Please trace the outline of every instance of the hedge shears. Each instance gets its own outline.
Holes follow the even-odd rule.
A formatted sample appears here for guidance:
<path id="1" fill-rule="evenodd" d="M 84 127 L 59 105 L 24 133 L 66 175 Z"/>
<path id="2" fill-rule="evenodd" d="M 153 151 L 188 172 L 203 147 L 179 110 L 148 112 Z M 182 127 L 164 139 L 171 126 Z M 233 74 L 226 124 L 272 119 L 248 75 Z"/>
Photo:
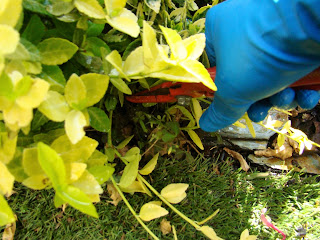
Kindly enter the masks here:
<path id="1" fill-rule="evenodd" d="M 159 103 L 174 102 L 179 101 L 179 99 L 191 98 L 206 97 L 214 97 L 214 91 L 205 86 L 201 83 L 175 82 L 170 82 L 168 81 L 150 88 L 148 89 L 126 97 L 127 100 L 134 103 Z M 289 86 L 295 89 L 307 89 L 320 90 L 320 68 L 318 68 L 307 75 Z M 207 70 L 214 82 L 216 74 L 216 67 L 212 67 Z"/>

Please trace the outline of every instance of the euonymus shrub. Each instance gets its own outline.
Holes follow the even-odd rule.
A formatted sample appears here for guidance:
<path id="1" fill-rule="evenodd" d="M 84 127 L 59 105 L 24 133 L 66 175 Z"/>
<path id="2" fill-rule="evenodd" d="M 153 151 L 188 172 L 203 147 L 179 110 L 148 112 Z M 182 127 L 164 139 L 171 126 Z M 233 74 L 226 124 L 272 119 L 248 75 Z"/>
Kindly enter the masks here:
<path id="1" fill-rule="evenodd" d="M 187 184 L 180 183 L 167 186 L 159 193 L 141 176 L 150 174 L 157 164 L 158 155 L 154 156 L 147 165 L 142 168 L 138 165 L 142 157 L 140 148 L 134 147 L 123 156 L 117 151 L 126 146 L 132 138 L 127 139 L 115 148 L 112 144 L 111 132 L 112 124 L 112 113 L 116 106 L 109 97 L 115 95 L 123 106 L 125 94 L 132 94 L 131 86 L 136 83 L 148 89 L 153 79 L 187 82 L 201 82 L 213 90 L 217 90 L 204 66 L 199 60 L 205 47 L 204 18 L 208 6 L 199 9 L 192 0 L 173 2 L 169 0 L 161 1 L 113 0 L 0 0 L 0 7 L 0 147 L 0 225 L 4 225 L 15 221 L 15 217 L 6 200 L 12 193 L 15 180 L 34 190 L 48 189 L 53 188 L 55 192 L 54 203 L 57 208 L 67 204 L 90 216 L 99 217 L 93 204 L 100 201 L 99 195 L 103 192 L 101 185 L 110 180 L 137 219 L 153 238 L 158 239 L 143 222 L 166 215 L 168 211 L 160 206 L 162 202 L 211 239 L 219 239 L 211 227 L 201 225 L 183 215 L 172 204 L 180 203 L 186 196 Z M 135 213 L 122 192 L 141 192 L 150 195 L 152 191 L 161 201 L 152 201 L 142 206 L 139 214 Z M 108 133 L 108 147 L 99 151 L 97 141 L 88 137 L 84 129 L 90 127 L 100 132 Z M 191 115 L 187 131 L 191 138 L 201 147 L 201 141 L 192 129 L 196 124 L 202 111 L 198 102 L 194 100 L 194 119 Z M 126 164 L 119 182 L 114 180 L 115 163 L 112 163 L 116 155 Z M 246 230 L 240 239 L 250 239 Z M 208 59 L 203 55 L 202 62 L 208 66 Z M 168 110 L 171 114 L 180 107 L 174 107 Z M 189 116 L 184 109 L 179 109 Z"/>

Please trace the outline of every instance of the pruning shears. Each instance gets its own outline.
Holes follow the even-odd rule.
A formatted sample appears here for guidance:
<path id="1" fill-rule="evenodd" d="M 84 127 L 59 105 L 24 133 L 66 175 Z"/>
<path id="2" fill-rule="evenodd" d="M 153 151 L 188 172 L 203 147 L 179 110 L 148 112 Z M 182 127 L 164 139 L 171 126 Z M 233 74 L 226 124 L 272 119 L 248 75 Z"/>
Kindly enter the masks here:
<path id="1" fill-rule="evenodd" d="M 191 98 L 206 97 L 214 97 L 214 91 L 205 86 L 201 83 L 174 82 L 165 82 L 155 86 L 147 90 L 142 91 L 130 96 L 125 97 L 127 100 L 134 103 L 158 103 L 175 102 L 180 100 L 178 99 L 184 99 L 187 97 Z M 305 89 L 320 90 L 320 68 L 318 68 L 294 83 L 289 86 L 295 89 Z M 214 82 L 216 74 L 216 67 L 212 67 L 207 70 Z"/>

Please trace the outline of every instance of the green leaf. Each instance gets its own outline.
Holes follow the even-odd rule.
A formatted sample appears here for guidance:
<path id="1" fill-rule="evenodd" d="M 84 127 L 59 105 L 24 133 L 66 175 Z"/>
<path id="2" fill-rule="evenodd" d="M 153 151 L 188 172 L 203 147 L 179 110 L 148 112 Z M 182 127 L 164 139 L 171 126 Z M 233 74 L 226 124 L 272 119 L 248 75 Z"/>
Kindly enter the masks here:
<path id="1" fill-rule="evenodd" d="M 66 172 L 64 163 L 62 159 L 55 150 L 50 147 L 47 145 L 41 142 L 39 142 L 37 146 L 38 150 L 38 160 L 41 167 L 52 182 L 54 188 L 59 191 L 61 189 L 65 186 L 66 182 Z"/>
<path id="2" fill-rule="evenodd" d="M 121 149 L 125 147 L 131 140 L 134 136 L 133 134 L 132 136 L 131 136 L 127 138 L 123 141 L 116 147 L 117 149 Z"/>
<path id="3" fill-rule="evenodd" d="M 44 119 L 41 123 L 44 122 L 47 118 L 51 120 L 59 122 L 64 121 L 66 118 L 71 109 L 70 109 L 68 104 L 64 96 L 57 92 L 53 91 L 48 91 L 47 95 L 45 99 L 40 105 L 38 108 L 38 110 L 45 115 L 41 115 L 44 116 L 48 117 Z M 36 115 L 34 119 L 33 121 L 35 121 L 36 117 Z"/>
<path id="4" fill-rule="evenodd" d="M 64 63 L 71 59 L 74 54 L 78 51 L 78 47 L 76 45 L 65 39 L 59 38 L 49 38 L 39 43 L 38 48 L 40 52 L 42 58 L 41 63 L 47 65 L 59 65 Z"/>
<path id="5" fill-rule="evenodd" d="M 36 131 L 40 129 L 41 127 L 42 126 L 50 120 L 38 110 L 37 110 L 34 115 L 33 119 L 31 123 L 31 129 L 32 131 Z"/>
<path id="6" fill-rule="evenodd" d="M 98 19 L 104 19 L 105 17 L 105 13 L 98 1 L 94 0 L 75 0 L 74 3 L 74 4 L 76 7 L 80 12 L 85 14 L 90 17 Z"/>
<path id="7" fill-rule="evenodd" d="M 90 126 L 91 126 L 98 131 L 103 132 L 109 132 L 111 128 L 110 120 L 107 114 L 102 110 L 98 108 L 95 107 L 91 107 L 87 109 L 90 117 Z"/>
<path id="8" fill-rule="evenodd" d="M 159 153 L 155 154 L 157 155 L 154 155 L 152 159 L 138 172 L 142 175 L 147 175 L 151 173 L 154 169 L 157 163 L 158 157 L 159 157 Z"/>
<path id="9" fill-rule="evenodd" d="M 58 93 L 62 93 L 64 92 L 64 88 L 66 84 L 66 80 L 63 74 L 63 73 L 59 67 L 60 66 L 51 66 L 43 65 L 42 68 L 42 72 L 40 75 L 40 77 L 50 83 L 50 89 L 53 90 L 60 92 Z"/>
<path id="10" fill-rule="evenodd" d="M 131 89 L 128 86 L 121 78 L 110 78 L 111 83 L 120 91 L 126 94 L 131 95 L 132 93 Z"/>
<path id="11" fill-rule="evenodd" d="M 135 180 L 137 176 L 138 172 L 139 163 L 140 159 L 138 158 L 136 158 L 127 165 L 124 169 L 124 171 L 119 183 L 119 186 L 123 188 L 125 188 L 131 185 Z"/>
<path id="12" fill-rule="evenodd" d="M 191 130 L 187 130 L 188 133 L 193 142 L 202 150 L 204 150 L 204 148 L 201 140 L 198 135 L 197 135 L 195 131 Z"/>
<path id="13" fill-rule="evenodd" d="M 73 207 L 80 211 L 93 217 L 98 218 L 98 215 L 94 206 L 91 202 L 88 196 L 79 189 L 73 186 L 69 185 L 68 185 L 61 189 L 61 190 L 56 192 L 56 193 L 60 199 L 61 198 L 63 202 L 65 202 L 69 204 Z"/>
<path id="14" fill-rule="evenodd" d="M 23 0 L 23 8 L 28 10 L 32 12 L 38 13 L 50 16 L 52 16 L 46 9 L 45 5 L 44 5 L 37 0 Z"/>
<path id="15" fill-rule="evenodd" d="M 88 107 L 93 105 L 99 102 L 105 94 L 106 91 L 108 87 L 109 81 L 109 76 L 101 74 L 92 73 L 88 73 L 88 74 L 81 75 L 80 77 L 85 86 L 86 92 L 86 107 Z"/>
<path id="16" fill-rule="evenodd" d="M 40 42 L 43 37 L 45 33 L 45 26 L 42 22 L 40 17 L 38 16 L 39 15 L 33 14 L 30 19 L 30 20 L 27 25 L 21 36 L 34 44 L 38 44 Z"/>
<path id="17" fill-rule="evenodd" d="M 1 194 L 3 195 L 7 194 L 11 195 L 12 189 L 13 189 L 14 177 L 9 171 L 4 163 L 0 161 L 0 196 Z"/>
<path id="18" fill-rule="evenodd" d="M 104 182 L 108 181 L 110 177 L 111 177 L 115 170 L 114 168 L 108 165 L 104 166 L 97 166 L 89 168 L 88 170 L 95 178 L 98 182 L 99 184 L 103 184 Z"/>
<path id="19" fill-rule="evenodd" d="M 13 53 L 7 55 L 6 58 L 12 60 L 17 60 L 21 61 L 25 60 L 30 60 L 31 58 L 30 54 L 24 45 L 20 42 L 19 42 L 16 47 L 14 52 L 11 52 Z"/>
<path id="20" fill-rule="evenodd" d="M 15 222 L 15 217 L 12 211 L 4 197 L 0 194 L 0 207 L 1 205 L 0 212 L 0 226 L 5 226 L 7 224 Z"/>
<path id="21" fill-rule="evenodd" d="M 37 62 L 41 61 L 41 58 L 40 53 L 37 47 L 27 40 L 23 38 L 21 38 L 20 41 L 28 52 L 30 61 Z"/>
<path id="22" fill-rule="evenodd" d="M 51 145 L 51 146 L 62 158 L 66 163 L 77 162 L 86 162 L 93 153 L 98 145 L 98 142 L 95 140 L 85 136 L 76 144 L 72 144 L 68 137 L 64 135 L 56 139 Z"/>
<path id="23" fill-rule="evenodd" d="M 166 122 L 165 127 L 166 128 L 161 131 L 163 131 L 162 140 L 165 142 L 169 142 L 174 140 L 174 138 L 178 135 L 180 131 L 180 127 L 178 122 Z"/>
<path id="24" fill-rule="evenodd" d="M 66 100 L 69 105 L 70 106 L 78 110 L 83 110 L 86 106 L 87 97 L 86 99 L 87 93 L 86 86 L 80 77 L 75 74 L 72 74 L 69 79 L 66 85 L 65 90 L 65 96 Z"/>
<path id="25" fill-rule="evenodd" d="M 8 169 L 14 177 L 15 179 L 15 181 L 21 182 L 28 177 L 24 170 L 22 163 L 22 148 L 17 148 L 17 149 L 13 158 L 7 166 Z M 21 139 L 22 138 L 18 139 L 21 140 Z"/>
<path id="26" fill-rule="evenodd" d="M 74 8 L 74 4 L 72 2 L 62 1 L 54 1 L 49 5 L 47 5 L 47 8 L 46 8 L 48 12 L 56 16 L 60 16 L 66 14 L 67 14 L 73 10 Z"/>
<path id="27" fill-rule="evenodd" d="M 99 36 L 102 32 L 105 26 L 105 24 L 101 24 L 93 23 L 90 21 L 88 21 L 87 37 L 89 38 L 91 37 L 95 37 Z"/>
<path id="28" fill-rule="evenodd" d="M 167 110 L 170 113 L 173 111 L 171 110 L 178 109 L 184 114 L 182 115 L 186 116 L 190 121 L 190 125 L 193 126 L 195 125 L 195 120 L 192 115 L 185 107 L 179 105 L 175 105 L 173 106 Z"/>
<path id="29" fill-rule="evenodd" d="M 112 52 L 111 51 L 109 47 L 104 41 L 99 38 L 95 37 L 89 37 L 91 38 L 87 38 L 86 41 L 85 49 L 88 51 L 92 52 L 95 56 L 102 57 L 101 52 L 101 48 L 105 48 L 108 52 Z"/>
<path id="30" fill-rule="evenodd" d="M 107 157 L 109 162 L 113 162 L 115 158 L 115 150 L 111 147 L 106 147 L 105 149 L 105 153 Z"/>
<path id="31" fill-rule="evenodd" d="M 115 96 L 111 95 L 108 95 L 106 98 L 104 105 L 105 105 L 107 111 L 109 112 L 115 110 L 118 102 L 118 100 Z"/>

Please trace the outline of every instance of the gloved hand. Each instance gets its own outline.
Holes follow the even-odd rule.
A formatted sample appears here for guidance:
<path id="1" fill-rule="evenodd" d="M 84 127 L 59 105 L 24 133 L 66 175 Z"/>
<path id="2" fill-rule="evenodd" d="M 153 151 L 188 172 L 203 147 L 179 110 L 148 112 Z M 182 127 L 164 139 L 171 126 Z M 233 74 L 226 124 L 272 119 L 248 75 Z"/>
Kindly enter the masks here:
<path id="1" fill-rule="evenodd" d="M 208 109 L 202 116 L 200 120 L 200 126 L 204 131 L 214 132 L 235 122 L 250 108 L 248 112 L 252 119 L 258 121 L 263 119 L 272 104 L 289 106 L 288 100 L 281 104 L 287 93 L 281 93 L 274 97 L 273 102 L 265 99 L 281 91 L 294 82 L 320 66 L 320 7 L 319 0 L 228 0 L 210 9 L 206 16 L 206 49 L 211 65 L 216 65 L 217 74 L 215 80 L 218 90 L 215 94 L 214 100 Z M 311 92 L 298 93 L 299 98 L 293 97 L 293 102 L 307 102 L 309 107 L 318 101 L 319 94 L 313 91 L 311 94 L 317 95 L 311 105 L 306 97 Z"/>

